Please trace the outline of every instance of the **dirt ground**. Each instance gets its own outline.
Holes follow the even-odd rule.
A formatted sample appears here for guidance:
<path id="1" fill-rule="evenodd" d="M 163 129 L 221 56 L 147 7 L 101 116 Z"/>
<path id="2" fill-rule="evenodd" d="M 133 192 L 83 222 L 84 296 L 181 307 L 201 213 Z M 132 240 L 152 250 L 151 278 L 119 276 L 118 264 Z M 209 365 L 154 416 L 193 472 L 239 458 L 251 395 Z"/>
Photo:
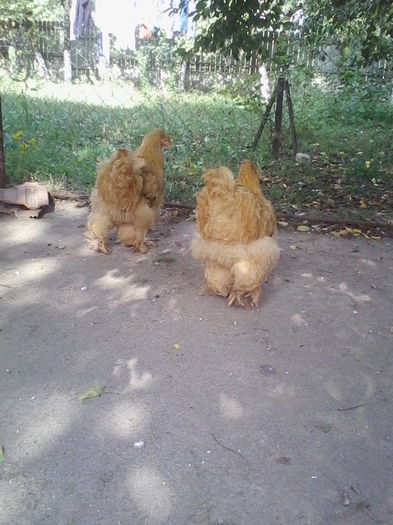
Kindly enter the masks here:
<path id="1" fill-rule="evenodd" d="M 192 221 L 162 222 L 150 235 L 156 246 L 146 255 L 139 255 L 116 243 L 110 257 L 90 251 L 83 237 L 88 208 L 78 208 L 75 202 L 57 202 L 56 212 L 39 219 L 0 217 L 0 249 L 1 342 L 0 381 L 1 414 L 0 445 L 5 456 L 0 458 L 0 524 L 84 525 L 201 524 L 252 525 L 356 525 L 393 524 L 393 240 L 342 239 L 331 236 L 280 230 L 279 240 L 282 251 L 280 264 L 265 286 L 261 306 L 256 312 L 227 307 L 224 298 L 198 295 L 202 268 L 190 257 L 189 244 L 196 224 Z M 93 387 L 105 387 L 101 396 L 81 402 L 77 396 Z"/>

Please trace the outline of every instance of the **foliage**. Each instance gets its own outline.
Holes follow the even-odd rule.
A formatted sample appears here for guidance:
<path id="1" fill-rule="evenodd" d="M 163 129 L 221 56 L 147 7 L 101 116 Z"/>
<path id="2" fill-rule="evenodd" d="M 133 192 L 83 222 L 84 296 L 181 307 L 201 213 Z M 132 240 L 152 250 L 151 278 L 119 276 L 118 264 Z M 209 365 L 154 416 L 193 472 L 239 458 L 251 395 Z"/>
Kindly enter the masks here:
<path id="1" fill-rule="evenodd" d="M 360 2 L 356 0 L 305 0 L 304 10 L 306 14 L 304 32 L 310 42 L 317 46 L 327 42 L 339 44 L 343 57 L 349 57 L 358 46 L 364 63 L 368 64 L 376 60 L 383 59 L 390 60 L 393 56 L 393 4 L 385 0 L 364 0 Z"/>
<path id="2" fill-rule="evenodd" d="M 159 35 L 139 48 L 135 53 L 136 61 L 138 65 L 140 85 L 146 90 L 150 88 L 151 82 L 150 71 L 155 71 L 158 77 L 159 82 L 164 80 L 162 77 L 165 77 L 165 84 L 175 89 L 179 84 L 180 80 L 180 70 L 179 63 L 176 59 L 173 48 L 169 41 L 164 37 Z"/>
<path id="3" fill-rule="evenodd" d="M 249 58 L 253 52 L 259 51 L 266 36 L 265 32 L 288 28 L 292 25 L 282 16 L 285 0 L 250 0 L 246 2 L 242 0 L 197 0 L 195 10 L 189 14 L 195 22 L 203 22 L 201 30 L 195 39 L 194 50 L 201 50 L 215 51 L 219 49 L 223 52 L 232 54 L 236 59 L 239 55 L 242 50 Z M 172 11 L 176 12 L 184 8 L 184 1 L 181 1 L 178 9 Z M 180 52 L 184 54 L 185 50 L 181 47 Z"/>
<path id="4" fill-rule="evenodd" d="M 32 22 L 38 20 L 57 20 L 62 19 L 64 12 L 64 0 L 0 0 L 0 20 L 6 20 L 21 21 L 23 20 Z"/>
<path id="5" fill-rule="evenodd" d="M 43 43 L 46 49 L 59 45 L 59 35 L 54 32 L 52 35 L 41 31 L 39 22 L 43 20 L 47 22 L 62 20 L 64 13 L 63 0 L 57 0 L 12 0 L 8 1 L 0 0 L 0 37 L 3 47 L 3 55 L 9 59 L 9 70 L 14 79 L 21 81 L 26 81 L 34 76 L 37 71 L 45 69 L 45 65 L 39 52 L 41 46 Z"/>
<path id="6" fill-rule="evenodd" d="M 145 133 L 154 127 L 164 127 L 173 138 L 174 147 L 167 153 L 166 178 L 166 200 L 194 203 L 194 193 L 200 188 L 203 169 L 223 164 L 237 171 L 240 162 L 247 157 L 255 161 L 264 176 L 264 188 L 278 208 L 353 209 L 366 213 L 391 209 L 393 195 L 392 178 L 393 161 L 391 149 L 393 134 L 390 124 L 393 118 L 393 106 L 389 103 L 387 91 L 383 86 L 354 77 L 337 91 L 324 91 L 317 87 L 292 89 L 301 151 L 311 154 L 311 164 L 298 165 L 291 160 L 290 137 L 287 120 L 283 125 L 283 161 L 273 162 L 270 152 L 271 135 L 267 127 L 256 151 L 250 149 L 262 112 L 248 106 L 246 96 L 241 104 L 241 92 L 237 88 L 234 101 L 229 90 L 222 94 L 178 93 L 161 89 L 140 92 L 131 88 L 129 84 L 116 86 L 78 84 L 65 86 L 47 84 L 36 90 L 21 90 L 20 85 L 8 84 L 3 102 L 6 160 L 9 175 L 17 182 L 32 178 L 44 181 L 51 180 L 75 189 L 89 190 L 94 182 L 97 161 L 108 156 L 116 147 L 136 147 Z"/>
<path id="7" fill-rule="evenodd" d="M 304 27 L 296 27 L 290 22 L 292 13 L 296 10 L 295 2 L 282 0 L 253 0 L 245 2 L 241 0 L 197 0 L 194 11 L 190 15 L 199 25 L 199 32 L 194 43 L 194 50 L 220 50 L 238 57 L 241 50 L 249 57 L 255 52 L 265 59 L 266 47 L 262 45 L 266 37 L 266 31 L 272 31 L 279 35 L 278 47 L 274 48 L 273 60 L 283 66 L 288 66 L 291 62 L 291 57 L 287 55 L 285 42 L 281 43 L 288 31 L 293 30 L 307 37 L 308 42 L 316 49 L 327 43 L 338 45 L 344 58 L 361 58 L 362 64 L 367 64 L 380 59 L 390 60 L 393 56 L 393 3 L 383 0 L 305 0 L 303 7 L 305 18 Z M 180 46 L 179 53 L 187 56 L 191 49 Z M 173 10 L 174 13 L 185 6 L 182 0 L 178 9 Z"/>
<path id="8" fill-rule="evenodd" d="M 229 97 L 233 102 L 241 107 L 249 109 L 255 112 L 261 112 L 261 99 L 260 95 L 261 81 L 259 73 L 249 74 L 246 78 L 240 79 L 234 82 L 228 84 L 219 92 L 224 96 Z"/>

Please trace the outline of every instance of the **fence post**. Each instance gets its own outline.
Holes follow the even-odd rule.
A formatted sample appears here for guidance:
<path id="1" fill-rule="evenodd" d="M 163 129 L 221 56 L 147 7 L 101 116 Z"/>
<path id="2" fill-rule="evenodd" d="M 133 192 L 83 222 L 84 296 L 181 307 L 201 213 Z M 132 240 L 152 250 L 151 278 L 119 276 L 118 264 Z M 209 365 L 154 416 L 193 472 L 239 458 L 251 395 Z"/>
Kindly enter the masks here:
<path id="1" fill-rule="evenodd" d="M 255 74 L 257 71 L 257 51 L 253 49 L 251 57 L 250 70 L 250 74 Z"/>
<path id="2" fill-rule="evenodd" d="M 277 85 L 274 89 L 273 93 L 267 105 L 266 110 L 261 122 L 253 143 L 253 149 L 255 150 L 264 129 L 265 125 L 267 121 L 273 105 L 276 99 L 277 91 Z"/>
<path id="3" fill-rule="evenodd" d="M 99 58 L 98 63 L 98 71 L 100 79 L 105 79 L 108 75 L 110 69 L 111 51 L 111 47 L 110 34 L 106 31 L 101 31 L 102 45 L 102 54 Z"/>
<path id="4" fill-rule="evenodd" d="M 190 87 L 190 60 L 188 57 L 185 62 L 184 60 L 182 64 L 183 87 L 184 91 L 188 91 Z"/>
<path id="5" fill-rule="evenodd" d="M 72 82 L 72 73 L 71 50 L 71 25 L 70 16 L 72 4 L 72 0 L 68 0 L 65 4 L 64 25 L 64 48 L 63 52 L 64 70 L 64 82 Z"/>
<path id="6" fill-rule="evenodd" d="M 0 187 L 3 188 L 6 186 L 7 182 L 6 174 L 5 169 L 4 146 L 3 135 L 3 127 L 2 114 L 1 97 L 1 93 L 0 96 Z"/>
<path id="7" fill-rule="evenodd" d="M 295 119 L 293 106 L 291 97 L 289 84 L 288 80 L 285 80 L 284 86 L 284 90 L 285 90 L 288 108 L 289 117 L 290 121 L 290 126 L 292 138 L 293 146 L 293 155 L 295 158 L 298 150 L 298 148 L 297 137 L 295 123 Z"/>
<path id="8" fill-rule="evenodd" d="M 273 137 L 272 146 L 273 153 L 277 159 L 278 158 L 281 145 L 281 133 L 282 121 L 283 101 L 285 78 L 280 76 L 277 83 L 277 95 L 275 113 L 274 133 Z"/>

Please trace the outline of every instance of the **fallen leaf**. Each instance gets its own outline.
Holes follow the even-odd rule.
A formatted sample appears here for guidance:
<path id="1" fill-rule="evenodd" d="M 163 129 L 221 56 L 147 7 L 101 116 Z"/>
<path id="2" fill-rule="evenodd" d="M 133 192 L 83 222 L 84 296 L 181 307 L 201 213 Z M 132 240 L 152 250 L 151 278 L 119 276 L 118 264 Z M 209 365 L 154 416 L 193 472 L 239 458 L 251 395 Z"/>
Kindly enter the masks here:
<path id="1" fill-rule="evenodd" d="M 78 398 L 80 401 L 84 401 L 88 399 L 92 399 L 101 396 L 104 391 L 105 387 L 101 386 L 96 386 L 98 387 L 93 387 L 87 390 L 79 395 Z"/>
<path id="2" fill-rule="evenodd" d="M 1 445 L 0 447 L 0 464 L 4 462 L 5 458 L 4 449 Z"/>
<path id="3" fill-rule="evenodd" d="M 371 235 L 371 238 L 375 240 L 381 240 L 382 238 L 381 236 Z"/>
<path id="4" fill-rule="evenodd" d="M 173 254 L 168 252 L 163 252 L 165 253 L 158 254 L 155 259 L 156 264 L 161 263 L 172 263 L 176 262 L 176 258 Z"/>
<path id="5" fill-rule="evenodd" d="M 278 221 L 278 224 L 283 227 L 287 227 L 289 224 L 288 222 L 284 221 Z"/>
<path id="6" fill-rule="evenodd" d="M 360 208 L 364 208 L 363 209 L 367 208 L 367 206 L 364 200 L 362 198 L 359 202 L 359 204 Z"/>
<path id="7" fill-rule="evenodd" d="M 291 246 L 290 244 L 290 249 L 293 250 L 297 250 L 297 246 L 293 244 Z"/>
<path id="8" fill-rule="evenodd" d="M 357 236 L 361 235 L 362 231 L 359 229 L 354 229 L 356 228 L 352 229 L 351 233 L 355 236 Z"/>
<path id="9" fill-rule="evenodd" d="M 173 348 L 177 350 L 181 349 L 180 348 L 180 344 L 177 344 L 177 343 L 173 345 Z"/>
<path id="10" fill-rule="evenodd" d="M 308 232 L 310 231 L 310 227 L 306 225 L 300 225 L 296 227 L 297 231 L 302 232 Z"/>

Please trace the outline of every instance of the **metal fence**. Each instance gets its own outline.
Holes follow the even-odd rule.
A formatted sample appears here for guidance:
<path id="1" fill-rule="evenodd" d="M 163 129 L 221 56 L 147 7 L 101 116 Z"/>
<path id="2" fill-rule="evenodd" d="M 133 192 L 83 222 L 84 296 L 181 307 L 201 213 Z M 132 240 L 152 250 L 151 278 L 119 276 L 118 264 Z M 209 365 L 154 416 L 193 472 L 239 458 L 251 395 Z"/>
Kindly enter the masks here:
<path id="1" fill-rule="evenodd" d="M 259 71 L 262 66 L 268 74 L 274 73 L 278 67 L 272 59 L 280 38 L 281 47 L 283 37 L 275 34 L 266 32 L 261 50 L 250 58 L 241 55 L 239 59 L 219 53 L 197 53 L 186 61 L 176 54 L 176 42 L 161 37 L 150 40 L 136 39 L 136 50 L 117 50 L 114 44 L 110 48 L 109 56 L 103 57 L 101 36 L 98 28 L 92 27 L 80 39 L 69 41 L 63 22 L 48 22 L 44 21 L 30 22 L 0 21 L 0 59 L 5 67 L 12 72 L 24 72 L 28 75 L 36 74 L 56 80 L 68 79 L 75 80 L 95 78 L 99 79 L 108 74 L 137 81 L 143 73 L 153 84 L 167 77 L 169 72 L 176 77 L 180 87 L 209 89 L 219 81 L 221 85 L 234 80 L 238 80 Z M 337 68 L 338 54 L 334 47 L 320 50 L 319 54 L 311 54 L 299 34 L 291 34 L 286 37 L 284 48 L 294 67 L 301 65 L 326 74 L 334 73 Z M 377 75 L 385 79 L 391 72 L 386 61 L 381 61 L 364 71 L 364 75 Z M 65 71 L 69 62 L 70 72 Z M 65 56 L 68 49 L 69 59 Z"/>
<path id="2" fill-rule="evenodd" d="M 0 79 L 3 107 L 5 155 L 9 173 L 20 181 L 31 176 L 63 180 L 75 187 L 87 188 L 93 182 L 97 160 L 107 157 L 115 148 L 138 144 L 143 134 L 155 127 L 163 127 L 178 138 L 177 154 L 183 156 L 183 165 L 172 163 L 167 178 L 167 193 L 171 200 L 183 200 L 187 187 L 197 188 L 201 166 L 231 162 L 238 164 L 244 156 L 245 145 L 251 144 L 260 121 L 260 99 L 268 100 L 277 67 L 272 57 L 279 45 L 291 58 L 293 75 L 308 69 L 309 78 L 319 72 L 335 76 L 340 57 L 334 47 L 323 49 L 316 55 L 310 53 L 299 35 L 293 34 L 284 41 L 283 35 L 266 34 L 263 49 L 249 58 L 242 54 L 238 59 L 218 53 L 198 53 L 184 61 L 176 52 L 176 42 L 162 38 L 148 40 L 136 39 L 136 50 L 118 50 L 112 41 L 109 54 L 103 57 L 99 31 L 92 27 L 82 39 L 69 41 L 62 22 L 19 23 L 11 21 L 0 21 L 0 72 L 9 72 Z M 224 87 L 231 98 L 221 96 L 212 110 L 211 97 L 200 93 L 185 93 L 189 90 L 207 91 Z M 367 74 L 391 78 L 391 72 L 385 63 L 377 63 Z M 228 133 L 239 139 L 229 147 L 226 143 Z M 244 100 L 254 111 L 243 111 Z M 185 183 L 183 171 L 192 174 Z M 226 123 L 231 118 L 230 132 Z M 0 177 L 1 173 L 1 150 L 0 146 Z M 271 131 L 266 127 L 265 136 Z M 234 99 L 241 103 L 232 104 Z"/>

